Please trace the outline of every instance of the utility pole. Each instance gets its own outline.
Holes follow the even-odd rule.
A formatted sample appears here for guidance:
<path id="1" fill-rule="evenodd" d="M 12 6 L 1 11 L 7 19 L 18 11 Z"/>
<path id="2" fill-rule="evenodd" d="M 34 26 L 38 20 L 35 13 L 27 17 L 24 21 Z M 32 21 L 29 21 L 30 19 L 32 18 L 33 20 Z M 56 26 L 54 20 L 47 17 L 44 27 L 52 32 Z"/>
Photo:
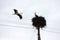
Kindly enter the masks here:
<path id="1" fill-rule="evenodd" d="M 38 40 L 41 40 L 40 33 L 40 28 L 38 28 Z"/>

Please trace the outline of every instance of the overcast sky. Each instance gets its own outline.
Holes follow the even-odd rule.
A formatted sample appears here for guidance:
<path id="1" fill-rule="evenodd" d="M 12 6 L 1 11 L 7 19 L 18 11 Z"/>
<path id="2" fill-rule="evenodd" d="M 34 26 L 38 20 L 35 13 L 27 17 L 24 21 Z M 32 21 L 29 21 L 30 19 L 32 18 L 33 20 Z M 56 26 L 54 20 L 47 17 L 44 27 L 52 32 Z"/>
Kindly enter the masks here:
<path id="1" fill-rule="evenodd" d="M 35 11 L 38 16 L 42 16 L 45 17 L 45 18 L 47 22 L 47 26 L 43 29 L 41 29 L 40 33 L 41 31 L 41 40 L 60 40 L 60 17 L 59 19 L 60 15 L 60 0 L 0 0 L 0 40 L 37 40 L 37 30 L 34 28 L 33 28 L 31 20 L 34 16 L 34 13 Z M 14 9 L 16 9 L 20 12 L 22 12 L 23 19 L 21 21 L 18 16 L 12 14 L 14 14 L 13 8 Z"/>

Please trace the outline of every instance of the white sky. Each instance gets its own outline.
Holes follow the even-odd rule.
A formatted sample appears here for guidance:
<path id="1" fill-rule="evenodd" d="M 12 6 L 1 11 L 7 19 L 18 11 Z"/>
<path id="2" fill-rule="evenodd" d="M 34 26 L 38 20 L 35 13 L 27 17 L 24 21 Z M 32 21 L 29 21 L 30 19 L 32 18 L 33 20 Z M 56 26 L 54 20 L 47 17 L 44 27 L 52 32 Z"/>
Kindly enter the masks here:
<path id="1" fill-rule="evenodd" d="M 44 30 L 41 29 L 41 39 L 44 40 L 60 40 L 60 17 L 59 19 L 60 15 L 60 0 L 0 0 L 0 40 L 37 40 L 37 32 L 35 28 L 33 28 L 31 20 L 34 16 L 34 12 L 37 12 L 37 15 L 42 16 L 44 16 L 47 21 L 47 25 L 46 28 L 42 29 Z M 18 9 L 19 12 L 23 12 L 22 17 L 23 15 L 23 19 L 21 21 L 18 16 L 13 15 L 11 14 L 15 14 L 14 13 L 13 9 Z"/>

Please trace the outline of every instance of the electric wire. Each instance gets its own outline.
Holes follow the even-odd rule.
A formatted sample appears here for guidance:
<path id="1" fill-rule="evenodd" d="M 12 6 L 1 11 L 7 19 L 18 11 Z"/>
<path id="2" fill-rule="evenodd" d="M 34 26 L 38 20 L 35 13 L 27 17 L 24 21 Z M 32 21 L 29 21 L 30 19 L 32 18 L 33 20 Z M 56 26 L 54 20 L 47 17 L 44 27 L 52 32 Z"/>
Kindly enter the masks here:
<path id="1" fill-rule="evenodd" d="M 21 28 L 28 29 L 32 29 L 34 28 L 28 27 L 18 26 L 10 25 L 4 24 L 0 24 L 0 26 L 5 26 L 12 27 Z"/>
<path id="2" fill-rule="evenodd" d="M 28 24 L 32 24 L 29 22 L 24 21 L 26 22 L 22 22 L 18 21 L 20 22 L 15 21 L 5 20 L 0 20 L 2 22 L 10 23 L 17 24 L 21 24 L 31 26 Z"/>
<path id="3" fill-rule="evenodd" d="M 30 27 L 18 26 L 10 25 L 4 24 L 0 24 L 0 26 L 4 26 L 13 27 L 19 28 L 30 29 L 35 29 Z M 56 32 L 52 31 L 43 29 L 43 31 L 45 31 L 55 33 L 59 33 L 60 35 L 60 32 L 58 32 L 54 31 Z"/>
<path id="4" fill-rule="evenodd" d="M 54 33 L 56 33 L 60 34 L 60 32 L 52 31 L 48 30 L 44 30 L 43 28 L 43 31 Z"/>

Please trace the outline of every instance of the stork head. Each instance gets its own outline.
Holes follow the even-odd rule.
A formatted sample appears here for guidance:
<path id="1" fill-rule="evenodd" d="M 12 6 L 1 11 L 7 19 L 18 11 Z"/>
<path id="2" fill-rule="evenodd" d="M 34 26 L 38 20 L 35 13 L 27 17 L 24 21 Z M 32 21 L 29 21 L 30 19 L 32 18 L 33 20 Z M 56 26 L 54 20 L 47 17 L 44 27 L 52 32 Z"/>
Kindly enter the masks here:
<path id="1" fill-rule="evenodd" d="M 35 17 L 39 17 L 38 16 L 35 11 Z"/>

